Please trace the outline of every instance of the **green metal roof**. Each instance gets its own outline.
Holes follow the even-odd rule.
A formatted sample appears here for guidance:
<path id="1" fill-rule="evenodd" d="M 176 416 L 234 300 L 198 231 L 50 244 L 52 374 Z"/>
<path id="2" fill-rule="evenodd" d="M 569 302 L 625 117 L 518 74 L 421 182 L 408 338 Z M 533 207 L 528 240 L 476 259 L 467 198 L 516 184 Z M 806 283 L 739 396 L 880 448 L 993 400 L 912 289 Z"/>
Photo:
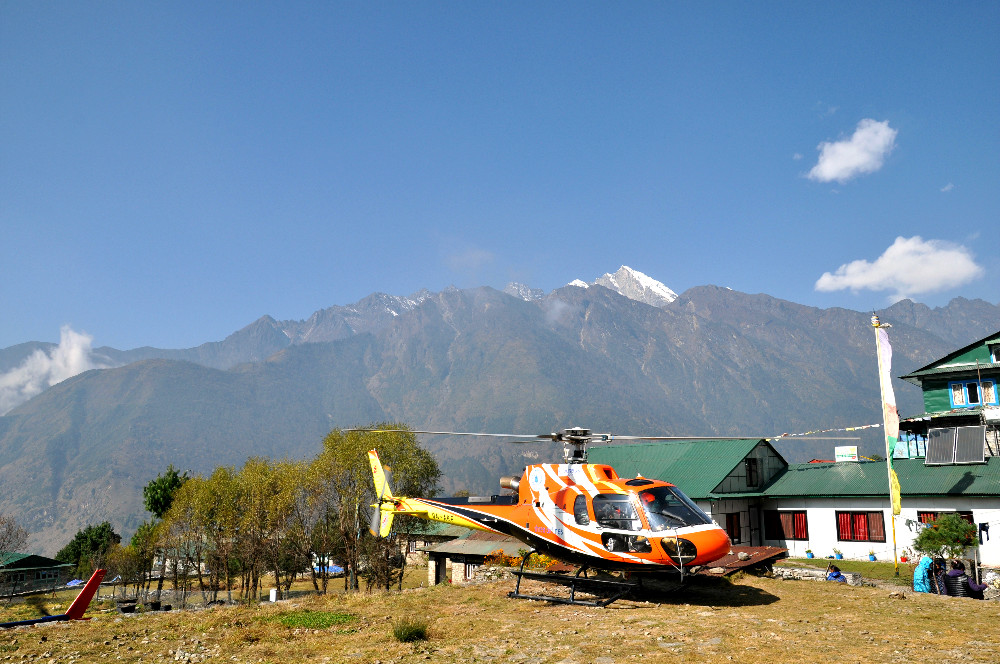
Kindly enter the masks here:
<path id="1" fill-rule="evenodd" d="M 978 372 L 1000 369 L 1000 363 L 993 362 L 985 363 L 982 362 L 978 364 L 974 363 L 957 364 L 942 366 L 937 366 L 916 370 L 899 378 L 906 380 L 912 378 L 940 375 L 974 374 Z"/>
<path id="2" fill-rule="evenodd" d="M 982 406 L 956 408 L 951 410 L 939 412 L 929 412 L 904 418 L 901 418 L 900 422 L 912 422 L 944 418 L 979 416 L 983 410 Z"/>
<path id="3" fill-rule="evenodd" d="M 825 464 L 793 464 L 769 487 L 762 494 L 769 497 L 793 497 L 888 496 L 888 482 L 886 466 L 884 462 L 844 462 Z M 967 496 L 1000 496 L 1000 457 L 988 457 L 985 464 L 926 466 L 923 459 L 895 459 L 892 464 L 898 476 L 902 496 L 962 495 Z"/>
<path id="4" fill-rule="evenodd" d="M 66 563 L 53 559 L 32 554 L 26 554 L 0 551 L 0 569 L 6 572 L 72 567 L 72 563 Z"/>
<path id="5" fill-rule="evenodd" d="M 716 497 L 711 493 L 730 473 L 762 440 L 757 438 L 723 439 L 657 442 L 640 444 L 591 447 L 588 452 L 590 462 L 612 465 L 620 477 L 633 477 L 637 475 L 673 483 L 692 499 L 702 499 Z"/>

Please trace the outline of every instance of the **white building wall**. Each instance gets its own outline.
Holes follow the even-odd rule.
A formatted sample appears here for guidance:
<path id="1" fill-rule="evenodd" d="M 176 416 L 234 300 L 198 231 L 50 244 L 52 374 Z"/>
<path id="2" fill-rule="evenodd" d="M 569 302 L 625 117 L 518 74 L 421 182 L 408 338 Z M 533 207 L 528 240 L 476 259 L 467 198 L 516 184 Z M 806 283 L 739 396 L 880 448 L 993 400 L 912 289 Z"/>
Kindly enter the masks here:
<path id="1" fill-rule="evenodd" d="M 1000 567 L 1000 502 L 994 499 L 966 497 L 955 498 L 933 497 L 918 500 L 904 498 L 900 515 L 892 519 L 890 501 L 886 499 L 866 498 L 847 499 L 841 498 L 809 498 L 775 499 L 764 501 L 764 509 L 791 510 L 806 510 L 809 540 L 784 540 L 764 539 L 765 544 L 786 547 L 792 557 L 805 557 L 807 549 L 811 549 L 818 559 L 834 555 L 834 548 L 840 549 L 846 559 L 867 559 L 870 550 L 874 550 L 877 560 L 893 561 L 893 525 L 895 525 L 896 554 L 906 549 L 913 550 L 913 542 L 918 532 L 918 512 L 930 511 L 937 512 L 965 511 L 972 510 L 975 524 L 989 523 L 991 528 L 990 539 L 977 548 L 981 564 Z M 886 542 L 838 541 L 836 515 L 837 511 L 882 511 L 886 537 Z M 973 549 L 969 549 L 969 557 L 973 556 Z"/>

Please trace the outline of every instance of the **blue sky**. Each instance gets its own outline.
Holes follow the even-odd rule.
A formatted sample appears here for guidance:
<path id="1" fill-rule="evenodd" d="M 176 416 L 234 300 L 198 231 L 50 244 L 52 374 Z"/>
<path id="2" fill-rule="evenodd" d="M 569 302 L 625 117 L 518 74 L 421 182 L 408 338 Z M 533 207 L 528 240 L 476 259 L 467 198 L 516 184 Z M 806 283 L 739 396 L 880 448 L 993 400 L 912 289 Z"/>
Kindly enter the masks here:
<path id="1" fill-rule="evenodd" d="M 956 296 L 1000 301 L 996 248 L 1000 202 L 1000 3 L 939 3 L 602 3 L 0 2 L 0 348 L 27 341 L 58 341 L 62 325 L 92 337 L 94 346 L 182 348 L 220 339 L 264 314 L 290 320 L 379 291 L 395 294 L 517 282 L 548 290 L 630 265 L 678 291 L 709 283 L 816 306 L 869 310 L 904 295 L 936 307 Z"/>

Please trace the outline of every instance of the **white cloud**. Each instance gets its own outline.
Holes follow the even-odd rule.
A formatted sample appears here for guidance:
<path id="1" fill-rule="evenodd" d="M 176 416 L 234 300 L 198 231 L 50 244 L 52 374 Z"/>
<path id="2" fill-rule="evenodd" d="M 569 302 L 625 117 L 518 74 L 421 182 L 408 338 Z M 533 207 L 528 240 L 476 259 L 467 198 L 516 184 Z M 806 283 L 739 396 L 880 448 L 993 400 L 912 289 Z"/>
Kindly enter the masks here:
<path id="1" fill-rule="evenodd" d="M 827 292 L 849 289 L 855 292 L 862 290 L 891 291 L 889 298 L 891 302 L 925 293 L 936 292 L 963 285 L 984 275 L 984 269 L 976 263 L 969 249 L 963 246 L 940 240 L 923 240 L 919 235 L 911 238 L 897 237 L 894 243 L 878 258 L 873 262 L 861 259 L 842 265 L 833 273 L 824 273 L 815 284 L 815 290 Z"/>
<path id="2" fill-rule="evenodd" d="M 953 190 L 955 186 L 953 183 L 950 182 L 940 189 L 940 191 L 945 193 L 949 192 Z"/>
<path id="3" fill-rule="evenodd" d="M 0 415 L 4 414 L 50 387 L 87 370 L 108 367 L 94 360 L 91 349 L 92 337 L 74 331 L 65 325 L 61 330 L 59 345 L 48 353 L 38 349 L 18 367 L 0 375 Z"/>
<path id="4" fill-rule="evenodd" d="M 850 138 L 835 142 L 822 142 L 817 148 L 820 153 L 817 163 L 806 176 L 815 181 L 826 182 L 836 181 L 843 183 L 859 175 L 877 171 L 882 167 L 886 156 L 893 150 L 898 131 L 889 127 L 888 121 L 878 122 L 872 119 L 863 119 L 858 124 L 854 133 Z"/>

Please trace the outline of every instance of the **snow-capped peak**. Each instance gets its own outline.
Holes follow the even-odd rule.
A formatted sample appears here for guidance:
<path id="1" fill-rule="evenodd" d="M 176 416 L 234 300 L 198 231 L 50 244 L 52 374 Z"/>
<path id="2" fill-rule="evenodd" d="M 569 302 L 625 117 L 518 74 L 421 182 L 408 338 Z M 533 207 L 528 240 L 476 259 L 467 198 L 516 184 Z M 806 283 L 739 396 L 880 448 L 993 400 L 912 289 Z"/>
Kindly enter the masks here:
<path id="1" fill-rule="evenodd" d="M 575 279 L 567 284 L 567 286 L 573 286 L 583 288 L 589 288 L 589 284 L 579 279 Z"/>
<path id="2" fill-rule="evenodd" d="M 614 273 L 607 273 L 595 280 L 594 284 L 603 286 L 615 291 L 622 295 L 631 299 L 658 307 L 662 307 L 674 301 L 678 297 L 676 293 L 662 283 L 642 273 L 627 266 L 623 266 Z"/>

